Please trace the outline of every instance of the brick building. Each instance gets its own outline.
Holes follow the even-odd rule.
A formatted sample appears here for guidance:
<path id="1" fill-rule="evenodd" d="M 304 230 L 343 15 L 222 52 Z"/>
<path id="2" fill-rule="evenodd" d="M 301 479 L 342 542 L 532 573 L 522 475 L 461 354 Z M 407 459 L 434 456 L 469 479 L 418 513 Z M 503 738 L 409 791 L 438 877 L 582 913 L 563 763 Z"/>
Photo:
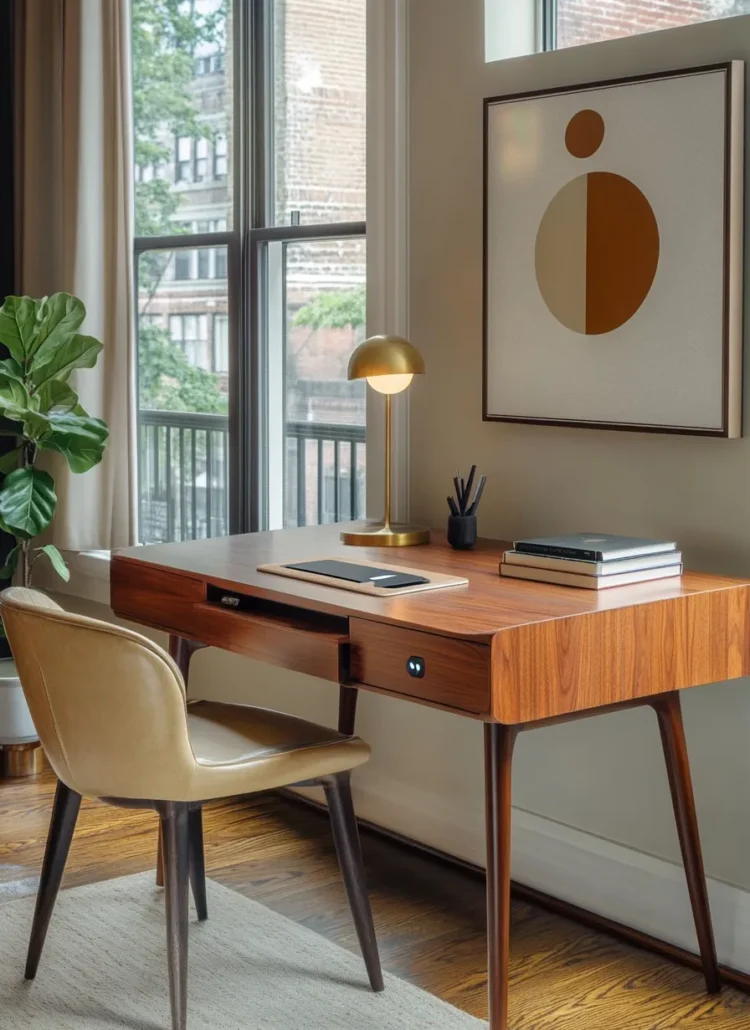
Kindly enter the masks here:
<path id="1" fill-rule="evenodd" d="M 558 0 L 558 47 L 566 47 L 710 20 L 714 18 L 738 14 L 750 13 L 750 0 Z"/>

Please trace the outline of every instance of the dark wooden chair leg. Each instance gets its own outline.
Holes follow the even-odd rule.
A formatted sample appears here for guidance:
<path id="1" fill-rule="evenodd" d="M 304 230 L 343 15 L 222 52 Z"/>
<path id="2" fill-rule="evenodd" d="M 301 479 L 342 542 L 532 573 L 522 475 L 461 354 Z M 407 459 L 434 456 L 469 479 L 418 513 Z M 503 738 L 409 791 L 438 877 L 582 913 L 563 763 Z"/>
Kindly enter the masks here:
<path id="1" fill-rule="evenodd" d="M 35 978 L 52 914 L 60 886 L 81 803 L 81 796 L 62 783 L 58 781 L 47 841 L 26 963 L 25 978 L 31 981 Z"/>
<path id="2" fill-rule="evenodd" d="M 372 914 L 366 882 L 358 829 L 352 799 L 348 772 L 331 777 L 323 783 L 329 808 L 334 841 L 351 911 L 371 986 L 377 992 L 384 990 L 384 984 Z"/>
<path id="3" fill-rule="evenodd" d="M 721 987 L 703 859 L 679 694 L 675 692 L 661 698 L 653 704 L 658 719 L 683 860 L 707 989 L 710 994 L 719 992 Z"/>
<path id="4" fill-rule="evenodd" d="M 205 921 L 208 917 L 203 832 L 202 808 L 198 807 L 190 810 L 189 817 L 190 879 L 198 920 Z"/>
<path id="5" fill-rule="evenodd" d="M 510 932 L 511 799 L 512 755 L 517 732 L 515 727 L 488 722 L 485 727 L 486 816 L 487 838 L 487 912 L 489 1030 L 508 1030 L 508 995 Z"/>
<path id="6" fill-rule="evenodd" d="M 187 1010 L 188 911 L 189 899 L 189 805 L 185 803 L 166 802 L 159 805 L 164 845 L 165 887 L 168 955 L 172 1030 L 186 1030 Z"/>

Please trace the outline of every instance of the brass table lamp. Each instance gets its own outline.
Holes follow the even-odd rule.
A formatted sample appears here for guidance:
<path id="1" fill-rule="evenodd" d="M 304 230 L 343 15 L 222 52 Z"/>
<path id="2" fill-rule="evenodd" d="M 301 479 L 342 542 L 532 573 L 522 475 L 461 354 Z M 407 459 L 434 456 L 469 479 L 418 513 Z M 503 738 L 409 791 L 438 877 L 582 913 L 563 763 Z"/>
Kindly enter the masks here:
<path id="1" fill-rule="evenodd" d="M 430 538 L 429 529 L 405 525 L 391 524 L 391 398 L 393 394 L 400 393 L 409 386 L 414 375 L 425 372 L 424 360 L 414 346 L 407 340 L 398 336 L 383 335 L 372 337 L 363 342 L 352 354 L 348 368 L 348 380 L 365 378 L 372 388 L 385 395 L 385 419 L 386 429 L 385 452 L 385 514 L 382 522 L 371 524 L 362 531 L 342 532 L 341 539 L 347 545 L 393 547 L 428 543 Z"/>

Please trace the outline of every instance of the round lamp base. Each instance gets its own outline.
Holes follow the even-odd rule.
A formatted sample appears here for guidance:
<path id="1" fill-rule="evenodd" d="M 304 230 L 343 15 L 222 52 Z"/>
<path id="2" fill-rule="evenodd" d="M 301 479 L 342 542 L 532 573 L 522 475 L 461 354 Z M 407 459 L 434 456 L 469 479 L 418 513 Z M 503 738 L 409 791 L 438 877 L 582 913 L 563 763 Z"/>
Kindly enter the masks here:
<path id="1" fill-rule="evenodd" d="M 0 778 L 21 778 L 37 775 L 44 771 L 44 753 L 39 741 L 29 743 L 0 746 Z"/>
<path id="2" fill-rule="evenodd" d="M 348 545 L 368 547 L 395 547 L 425 544 L 430 542 L 430 530 L 426 528 L 396 524 L 387 526 L 382 523 L 371 523 L 367 528 L 357 531 L 341 532 L 341 541 Z"/>

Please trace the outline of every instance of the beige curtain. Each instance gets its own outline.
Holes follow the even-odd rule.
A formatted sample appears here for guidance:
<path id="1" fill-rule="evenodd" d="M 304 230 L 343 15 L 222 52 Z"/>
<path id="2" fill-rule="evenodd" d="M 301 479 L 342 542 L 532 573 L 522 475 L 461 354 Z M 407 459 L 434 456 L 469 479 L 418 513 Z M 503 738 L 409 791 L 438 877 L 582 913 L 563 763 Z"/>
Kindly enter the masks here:
<path id="1" fill-rule="evenodd" d="M 109 422 L 110 438 L 102 463 L 84 475 L 72 475 L 62 461 L 49 462 L 57 482 L 58 506 L 51 537 L 59 548 L 73 550 L 122 547 L 135 542 L 136 489 L 133 474 L 135 431 L 134 401 L 132 235 L 129 0 L 23 0 L 19 5 L 17 48 L 19 59 L 18 151 L 19 215 L 18 236 L 19 292 L 37 297 L 64 290 L 80 297 L 88 308 L 84 331 L 99 338 L 105 346 L 95 369 L 80 370 L 72 383 L 88 412 Z"/>

